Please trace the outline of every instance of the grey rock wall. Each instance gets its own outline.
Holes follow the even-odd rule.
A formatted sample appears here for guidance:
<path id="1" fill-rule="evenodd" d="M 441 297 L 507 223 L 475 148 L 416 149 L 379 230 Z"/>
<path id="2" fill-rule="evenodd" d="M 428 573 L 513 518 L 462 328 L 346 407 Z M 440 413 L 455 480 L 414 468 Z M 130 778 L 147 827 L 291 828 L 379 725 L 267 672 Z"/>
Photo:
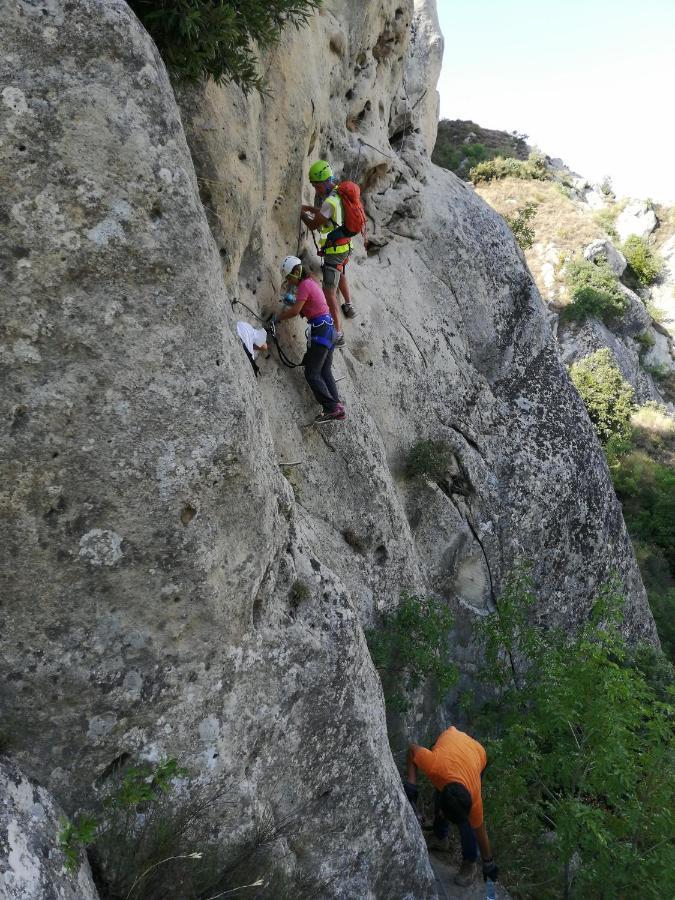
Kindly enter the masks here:
<path id="1" fill-rule="evenodd" d="M 63 813 L 48 791 L 25 776 L 15 765 L 0 757 L 0 896 L 5 900 L 99 900 L 88 865 L 84 858 L 74 873 L 65 869 L 66 857 L 57 842 Z"/>
<path id="2" fill-rule="evenodd" d="M 179 755 L 207 783 L 228 789 L 228 826 L 252 827 L 258 815 L 302 820 L 285 845 L 285 867 L 325 876 L 327 897 L 411 898 L 436 896 L 420 832 L 405 800 L 388 743 L 381 691 L 361 630 L 379 610 L 393 606 L 403 588 L 437 591 L 457 612 L 456 654 L 466 674 L 475 663 L 469 632 L 472 619 L 493 609 L 505 576 L 518 557 L 534 558 L 543 619 L 572 627 L 585 617 L 598 586 L 615 567 L 626 585 L 630 635 L 654 638 L 653 623 L 601 452 L 558 357 L 531 278 L 505 224 L 459 180 L 429 164 L 440 44 L 433 3 L 333 3 L 264 61 L 275 91 L 270 101 L 214 86 L 181 93 L 182 121 L 157 51 L 122 0 L 36 3 L 2 2 L 0 196 L 3 320 L 2 347 L 3 579 L 0 713 L 15 757 L 71 810 L 91 795 L 92 784 L 119 755 Z M 346 425 L 323 432 L 305 427 L 316 411 L 301 374 L 265 360 L 257 382 L 235 335 L 235 297 L 262 312 L 278 295 L 278 259 L 298 248 L 297 213 L 310 161 L 321 154 L 364 184 L 372 241 L 370 256 L 359 250 L 348 271 L 361 318 L 347 325 L 347 345 L 334 364 L 350 415 Z M 423 437 L 445 438 L 453 448 L 455 465 L 443 485 L 408 483 L 401 472 L 410 445 Z M 302 356 L 302 329 L 290 324 L 281 336 L 289 356 Z M 411 739 L 431 724 L 422 718 L 411 724 Z"/>

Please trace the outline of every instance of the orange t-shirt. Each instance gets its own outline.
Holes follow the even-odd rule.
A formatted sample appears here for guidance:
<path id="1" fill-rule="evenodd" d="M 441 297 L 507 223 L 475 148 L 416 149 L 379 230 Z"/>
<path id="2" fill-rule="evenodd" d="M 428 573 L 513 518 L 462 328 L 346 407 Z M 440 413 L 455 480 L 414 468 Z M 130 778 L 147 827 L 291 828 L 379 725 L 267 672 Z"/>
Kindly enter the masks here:
<path id="1" fill-rule="evenodd" d="M 481 744 L 466 734 L 458 730 L 454 726 L 449 728 L 440 735 L 432 749 L 419 748 L 413 759 L 414 763 L 429 779 L 440 792 L 449 782 L 459 782 L 469 791 L 472 801 L 468 824 L 477 829 L 483 822 L 483 811 L 480 776 L 487 763 L 486 751 Z"/>

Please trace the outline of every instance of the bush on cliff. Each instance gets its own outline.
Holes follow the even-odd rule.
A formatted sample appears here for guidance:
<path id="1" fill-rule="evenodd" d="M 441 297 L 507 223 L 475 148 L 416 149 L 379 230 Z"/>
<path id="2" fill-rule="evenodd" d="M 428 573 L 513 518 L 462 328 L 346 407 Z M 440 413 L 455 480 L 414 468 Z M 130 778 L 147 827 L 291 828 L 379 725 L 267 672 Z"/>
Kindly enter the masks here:
<path id="1" fill-rule="evenodd" d="M 474 166 L 469 173 L 470 180 L 476 185 L 482 183 L 509 177 L 525 180 L 547 180 L 551 178 L 551 174 L 546 165 L 545 157 L 540 153 L 533 151 L 525 161 L 513 158 L 498 157 L 494 159 L 481 162 Z"/>
<path id="2" fill-rule="evenodd" d="M 565 273 L 565 282 L 572 301 L 563 310 L 562 317 L 567 320 L 582 321 L 589 317 L 595 317 L 608 323 L 624 315 L 628 305 L 628 299 L 621 289 L 618 280 L 604 259 L 593 262 L 576 255 L 568 262 Z"/>
<path id="3" fill-rule="evenodd" d="M 489 763 L 484 782 L 486 819 L 507 888 L 517 897 L 550 900 L 565 898 L 630 897 L 654 898 L 675 895 L 675 847 L 668 837 L 673 834 L 675 787 L 672 730 L 673 669 L 662 656 L 650 648 L 629 649 L 620 632 L 622 599 L 615 582 L 605 587 L 597 598 L 591 616 L 577 634 L 532 627 L 529 617 L 536 601 L 527 569 L 514 573 L 499 601 L 498 613 L 488 617 L 478 629 L 487 662 L 482 677 L 498 689 L 498 697 L 484 706 L 470 728 L 487 746 Z"/>
<path id="4" fill-rule="evenodd" d="M 570 368 L 570 377 L 586 407 L 588 414 L 603 446 L 612 438 L 629 439 L 631 432 L 630 419 L 635 407 L 634 393 L 632 388 L 623 378 L 608 348 L 604 348 L 576 362 Z"/>
<path id="5" fill-rule="evenodd" d="M 129 0 L 129 4 L 153 38 L 167 66 L 176 79 L 194 81 L 210 77 L 217 82 L 235 82 L 246 92 L 253 89 L 263 92 L 266 83 L 258 70 L 257 52 L 266 50 L 278 42 L 283 28 L 288 25 L 299 27 L 306 24 L 310 15 L 321 5 L 322 0 Z"/>
<path id="6" fill-rule="evenodd" d="M 621 248 L 630 268 L 640 283 L 646 286 L 652 284 L 662 273 L 665 264 L 663 259 L 649 244 L 644 238 L 636 235 L 630 235 Z"/>

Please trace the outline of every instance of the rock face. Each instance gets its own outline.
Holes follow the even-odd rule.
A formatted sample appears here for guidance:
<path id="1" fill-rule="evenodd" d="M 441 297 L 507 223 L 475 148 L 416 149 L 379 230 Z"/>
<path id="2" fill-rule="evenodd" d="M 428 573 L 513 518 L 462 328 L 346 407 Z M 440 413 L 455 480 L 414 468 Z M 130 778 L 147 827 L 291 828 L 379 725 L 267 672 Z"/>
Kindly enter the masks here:
<path id="1" fill-rule="evenodd" d="M 84 860 L 76 873 L 70 873 L 65 868 L 65 855 L 56 842 L 60 828 L 59 819 L 64 815 L 48 791 L 26 777 L 15 765 L 0 757 L 0 896 L 5 900 L 98 900 L 98 894 L 94 886 L 88 864 Z"/>
<path id="2" fill-rule="evenodd" d="M 659 251 L 665 263 L 665 269 L 657 283 L 653 285 L 650 290 L 652 300 L 658 308 L 664 312 L 665 318 L 664 327 L 669 331 L 671 336 L 675 338 L 675 234 L 663 244 Z"/>
<path id="3" fill-rule="evenodd" d="M 585 247 L 583 254 L 586 259 L 593 261 L 599 258 L 605 258 L 610 269 L 616 276 L 620 278 L 626 270 L 627 262 L 623 254 L 615 248 L 609 239 L 599 239 L 592 242 Z"/>
<path id="4" fill-rule="evenodd" d="M 615 227 L 622 242 L 632 235 L 636 235 L 640 237 L 645 237 L 652 233 L 656 227 L 657 223 L 655 212 L 645 201 L 632 200 L 618 216 L 615 223 Z"/>
<path id="5" fill-rule="evenodd" d="M 361 630 L 404 589 L 438 592 L 457 613 L 456 656 L 468 674 L 477 652 L 468 639 L 471 620 L 494 609 L 505 577 L 518 558 L 531 558 L 542 599 L 539 619 L 572 627 L 585 617 L 598 586 L 616 568 L 626 585 L 628 633 L 654 640 L 654 625 L 602 454 L 581 403 L 560 363 L 538 296 L 508 227 L 465 184 L 428 163 L 440 45 L 432 2 L 334 3 L 299 33 L 290 32 L 265 64 L 275 80 L 270 102 L 214 86 L 182 94 L 183 123 L 157 50 L 122 0 L 53 0 L 39 9 L 27 0 L 3 6 L 0 171 L 12 174 L 2 195 L 3 321 L 3 547 L 13 566 L 0 612 L 2 716 L 14 723 L 12 753 L 72 810 L 121 755 L 177 755 L 211 784 L 228 789 L 228 809 L 239 830 L 253 826 L 260 811 L 277 822 L 299 820 L 285 847 L 285 867 L 322 877 L 321 897 L 423 898 L 437 895 L 421 837 L 388 746 L 381 689 Z M 347 346 L 334 365 L 350 415 L 345 426 L 324 432 L 304 427 L 316 413 L 303 378 L 270 358 L 257 382 L 236 335 L 235 297 L 261 312 L 279 295 L 278 259 L 297 248 L 297 212 L 311 158 L 323 156 L 364 185 L 372 245 L 349 264 L 349 275 L 360 319 L 347 325 Z M 447 440 L 456 461 L 446 483 L 412 484 L 401 475 L 410 446 L 424 437 Z M 299 360 L 303 341 L 299 324 L 279 331 L 287 354 Z M 428 722 L 420 720 L 408 736 L 421 739 Z"/>

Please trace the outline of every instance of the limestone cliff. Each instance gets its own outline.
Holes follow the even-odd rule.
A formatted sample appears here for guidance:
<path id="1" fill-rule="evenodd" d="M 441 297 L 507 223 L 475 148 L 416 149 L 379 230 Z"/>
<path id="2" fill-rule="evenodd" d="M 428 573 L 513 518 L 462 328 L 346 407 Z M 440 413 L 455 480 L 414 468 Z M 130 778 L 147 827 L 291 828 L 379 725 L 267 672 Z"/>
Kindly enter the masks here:
<path id="1" fill-rule="evenodd" d="M 436 893 L 419 829 L 406 801 L 388 744 L 381 690 L 361 630 L 405 588 L 437 592 L 457 611 L 457 659 L 470 674 L 475 650 L 467 637 L 472 617 L 494 610 L 504 578 L 517 558 L 531 558 L 542 601 L 538 617 L 572 627 L 586 616 L 595 590 L 614 568 L 626 587 L 628 631 L 652 639 L 653 623 L 600 448 L 559 358 L 534 285 L 505 223 L 461 181 L 429 163 L 437 111 L 435 89 L 442 46 L 432 0 L 333 1 L 300 33 L 289 33 L 265 64 L 274 92 L 266 101 L 213 85 L 181 94 L 179 108 L 156 48 L 122 0 L 2 0 L 0 149 L 2 242 L 3 490 L 2 715 L 15 759 L 72 810 L 120 755 L 180 755 L 209 783 L 229 786 L 224 833 L 251 826 L 263 808 L 278 822 L 301 813 L 297 833 L 286 837 L 285 867 L 322 874 L 329 897 L 433 897 Z M 297 212 L 312 157 L 323 156 L 364 185 L 373 246 L 349 264 L 359 319 L 347 325 L 347 345 L 335 361 L 349 421 L 324 433 L 304 426 L 316 413 L 303 378 L 269 359 L 257 381 L 236 337 L 234 298 L 262 311 L 278 292 L 277 259 L 297 249 Z M 457 463 L 449 485 L 414 487 L 401 476 L 406 452 L 422 436 L 447 440 Z M 288 326 L 281 339 L 290 356 L 302 356 L 301 328 Z"/>

